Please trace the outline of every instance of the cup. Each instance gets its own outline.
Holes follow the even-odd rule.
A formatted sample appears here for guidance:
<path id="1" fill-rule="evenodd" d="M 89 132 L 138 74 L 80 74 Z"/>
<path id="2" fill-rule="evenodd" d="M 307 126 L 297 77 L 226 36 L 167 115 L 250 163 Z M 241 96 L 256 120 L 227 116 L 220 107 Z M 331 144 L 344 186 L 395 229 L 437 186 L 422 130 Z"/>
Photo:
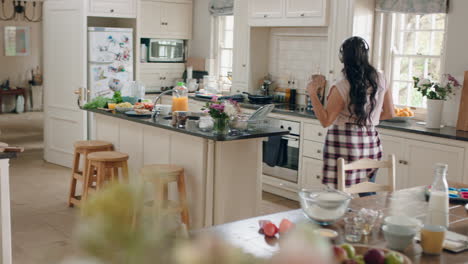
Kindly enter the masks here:
<path id="1" fill-rule="evenodd" d="M 177 127 L 182 128 L 184 128 L 186 124 L 186 122 L 188 118 L 188 112 L 186 111 L 175 111 L 175 115 L 177 120 Z"/>
<path id="2" fill-rule="evenodd" d="M 421 246 L 425 254 L 434 255 L 441 255 L 445 238 L 445 234 L 447 229 L 445 226 L 431 225 L 424 225 L 421 231 Z"/>
<path id="3" fill-rule="evenodd" d="M 345 226 L 345 239 L 350 242 L 355 243 L 361 241 L 363 231 L 363 227 L 364 221 L 363 219 L 357 216 L 349 216 L 351 217 L 346 217 L 344 218 Z"/>

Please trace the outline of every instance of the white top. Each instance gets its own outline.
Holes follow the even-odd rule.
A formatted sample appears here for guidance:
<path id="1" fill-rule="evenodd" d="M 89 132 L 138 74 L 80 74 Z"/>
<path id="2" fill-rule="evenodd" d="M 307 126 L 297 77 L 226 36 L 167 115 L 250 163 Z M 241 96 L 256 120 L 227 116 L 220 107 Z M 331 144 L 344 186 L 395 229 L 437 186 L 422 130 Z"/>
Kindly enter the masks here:
<path id="1" fill-rule="evenodd" d="M 345 104 L 344 108 L 339 114 L 337 118 L 334 123 L 334 125 L 344 125 L 347 123 L 356 123 L 356 118 L 354 115 L 352 118 L 348 108 L 350 102 L 350 98 L 349 94 L 350 90 L 350 86 L 349 82 L 346 78 L 342 78 L 341 80 L 336 82 L 332 87 L 335 86 L 337 90 L 343 99 Z M 380 120 L 380 116 L 383 110 L 384 98 L 388 88 L 384 75 L 382 73 L 378 73 L 379 78 L 377 83 L 378 85 L 378 90 L 376 94 L 376 104 L 373 112 L 370 118 L 371 123 L 366 125 L 378 126 Z M 370 100 L 367 101 L 366 108 L 370 107 Z"/>

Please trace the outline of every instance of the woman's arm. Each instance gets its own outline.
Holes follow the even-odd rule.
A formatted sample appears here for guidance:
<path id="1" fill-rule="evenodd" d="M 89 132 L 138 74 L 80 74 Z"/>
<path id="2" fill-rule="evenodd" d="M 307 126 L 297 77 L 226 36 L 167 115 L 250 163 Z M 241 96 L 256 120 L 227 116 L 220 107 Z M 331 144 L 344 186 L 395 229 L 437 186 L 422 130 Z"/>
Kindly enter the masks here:
<path id="1" fill-rule="evenodd" d="M 307 89 L 310 97 L 314 112 L 323 127 L 327 127 L 331 125 L 337 118 L 339 114 L 345 107 L 344 101 L 340 94 L 335 86 L 331 87 L 330 94 L 329 92 L 327 107 L 325 108 L 322 104 L 317 94 L 317 90 L 320 86 L 320 81 L 314 81 L 309 84 Z"/>
<path id="2" fill-rule="evenodd" d="M 388 88 L 386 93 L 384 97 L 383 108 L 382 112 L 380 116 L 380 120 L 386 120 L 391 119 L 395 117 L 394 107 L 393 100 L 392 89 L 390 88 Z"/>

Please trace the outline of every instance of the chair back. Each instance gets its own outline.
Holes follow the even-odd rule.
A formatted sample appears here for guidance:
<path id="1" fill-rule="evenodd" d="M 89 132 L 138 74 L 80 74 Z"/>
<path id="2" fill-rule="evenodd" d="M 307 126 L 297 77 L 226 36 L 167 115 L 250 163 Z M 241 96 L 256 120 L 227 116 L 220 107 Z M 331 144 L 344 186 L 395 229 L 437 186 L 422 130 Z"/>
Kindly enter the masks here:
<path id="1" fill-rule="evenodd" d="M 362 193 L 369 192 L 381 192 L 383 191 L 394 192 L 396 183 L 395 180 L 396 169 L 395 154 L 390 154 L 387 161 L 383 161 L 368 159 L 362 159 L 345 165 L 345 160 L 342 158 L 338 158 L 337 163 L 338 189 L 347 193 L 352 194 Z M 365 182 L 354 185 L 346 189 L 346 171 L 357 170 L 363 170 L 365 169 L 388 169 L 388 184 L 386 185 L 369 182 Z"/>

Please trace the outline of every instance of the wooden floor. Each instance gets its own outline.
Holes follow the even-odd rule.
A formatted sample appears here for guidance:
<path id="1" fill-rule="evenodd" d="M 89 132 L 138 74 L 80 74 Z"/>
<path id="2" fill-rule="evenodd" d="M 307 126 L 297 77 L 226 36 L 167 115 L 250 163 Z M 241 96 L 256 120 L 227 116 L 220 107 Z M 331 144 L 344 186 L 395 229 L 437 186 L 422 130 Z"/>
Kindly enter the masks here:
<path id="1" fill-rule="evenodd" d="M 13 264 L 45 264 L 58 263 L 64 258 L 74 253 L 73 238 L 73 232 L 76 222 L 77 209 L 67 207 L 66 201 L 71 170 L 63 167 L 47 163 L 42 160 L 43 155 L 42 130 L 43 114 L 37 112 L 21 114 L 0 114 L 0 142 L 6 142 L 12 145 L 20 145 L 25 147 L 26 151 L 17 159 L 11 162 L 12 225 L 13 243 Z M 299 203 L 267 193 L 264 193 L 260 215 L 269 214 L 299 208 Z"/>

